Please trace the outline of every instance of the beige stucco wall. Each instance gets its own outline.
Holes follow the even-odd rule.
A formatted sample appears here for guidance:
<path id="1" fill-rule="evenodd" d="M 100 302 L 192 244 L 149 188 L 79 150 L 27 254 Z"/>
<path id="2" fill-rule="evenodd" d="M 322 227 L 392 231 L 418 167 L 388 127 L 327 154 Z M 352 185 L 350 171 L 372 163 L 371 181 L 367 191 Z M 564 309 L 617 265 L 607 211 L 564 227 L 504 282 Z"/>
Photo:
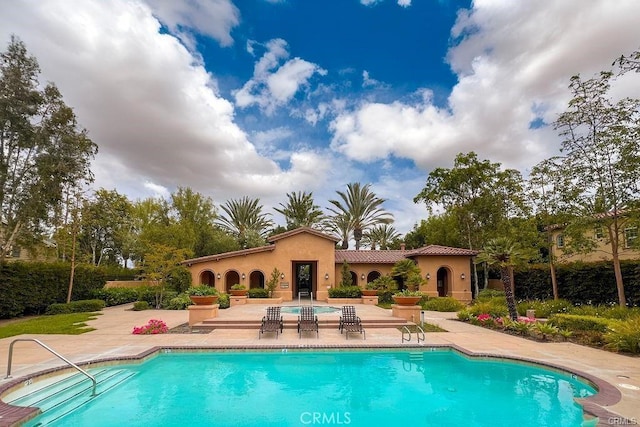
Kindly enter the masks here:
<path id="1" fill-rule="evenodd" d="M 597 239 L 594 232 L 591 236 L 597 243 L 596 249 L 591 252 L 584 254 L 566 254 L 562 248 L 557 247 L 556 243 L 559 235 L 562 234 L 562 230 L 557 230 L 552 233 L 553 244 L 551 249 L 556 260 L 561 263 L 566 263 L 579 261 L 584 262 L 594 262 L 612 259 L 610 243 L 604 238 Z M 620 260 L 629 260 L 640 259 L 640 250 L 625 247 L 625 243 L 624 236 L 620 235 L 620 239 L 621 245 L 619 249 L 619 256 Z"/>

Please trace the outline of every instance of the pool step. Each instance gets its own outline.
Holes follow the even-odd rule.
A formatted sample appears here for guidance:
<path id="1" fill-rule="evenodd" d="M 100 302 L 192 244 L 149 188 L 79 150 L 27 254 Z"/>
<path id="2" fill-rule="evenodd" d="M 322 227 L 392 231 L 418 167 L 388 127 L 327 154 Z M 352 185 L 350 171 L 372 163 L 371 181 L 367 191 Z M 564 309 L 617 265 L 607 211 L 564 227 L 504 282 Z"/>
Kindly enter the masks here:
<path id="1" fill-rule="evenodd" d="M 424 352 L 409 352 L 409 360 L 415 362 L 422 362 L 424 359 Z"/>
<path id="2" fill-rule="evenodd" d="M 92 392 L 92 382 L 83 375 L 78 373 L 47 384 L 36 388 L 21 396 L 6 402 L 12 405 L 21 406 L 38 407 L 42 413 L 35 425 L 44 426 L 60 418 L 85 404 L 95 397 Z M 90 372 L 97 380 L 96 396 L 109 390 L 136 374 L 128 370 L 108 369 L 98 371 Z"/>

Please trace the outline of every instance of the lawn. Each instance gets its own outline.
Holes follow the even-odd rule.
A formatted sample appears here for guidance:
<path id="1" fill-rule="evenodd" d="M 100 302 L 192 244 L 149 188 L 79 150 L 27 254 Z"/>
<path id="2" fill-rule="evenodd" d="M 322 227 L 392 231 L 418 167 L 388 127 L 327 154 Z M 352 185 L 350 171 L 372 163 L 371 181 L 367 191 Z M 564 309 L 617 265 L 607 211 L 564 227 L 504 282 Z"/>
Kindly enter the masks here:
<path id="1" fill-rule="evenodd" d="M 66 314 L 43 316 L 23 320 L 19 320 L 0 327 L 0 338 L 4 338 L 24 334 L 58 334 L 77 335 L 94 330 L 94 328 L 87 327 L 86 321 L 95 319 L 100 313 L 73 313 Z"/>

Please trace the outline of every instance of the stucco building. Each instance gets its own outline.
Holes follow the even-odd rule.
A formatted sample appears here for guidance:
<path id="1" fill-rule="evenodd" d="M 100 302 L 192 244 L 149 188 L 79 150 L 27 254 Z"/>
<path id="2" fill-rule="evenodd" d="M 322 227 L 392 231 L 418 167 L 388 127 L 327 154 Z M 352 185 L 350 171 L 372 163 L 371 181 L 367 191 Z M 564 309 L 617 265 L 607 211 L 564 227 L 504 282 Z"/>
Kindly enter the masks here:
<path id="1" fill-rule="evenodd" d="M 470 301 L 472 297 L 470 280 L 471 260 L 478 252 L 472 250 L 432 245 L 412 250 L 336 250 L 336 244 L 339 239 L 311 228 L 304 227 L 270 237 L 266 246 L 218 254 L 186 260 L 184 264 L 190 269 L 194 284 L 207 284 L 227 293 L 233 284 L 242 284 L 249 288 L 263 288 L 276 267 L 281 273 L 274 297 L 282 297 L 284 301 L 294 300 L 301 293 L 311 293 L 316 300 L 327 300 L 329 289 L 341 282 L 341 270 L 344 260 L 349 264 L 354 285 L 364 288 L 367 283 L 390 272 L 394 263 L 405 258 L 414 260 L 420 268 L 426 282 L 420 290 L 431 296 L 450 296 L 464 302 Z"/>

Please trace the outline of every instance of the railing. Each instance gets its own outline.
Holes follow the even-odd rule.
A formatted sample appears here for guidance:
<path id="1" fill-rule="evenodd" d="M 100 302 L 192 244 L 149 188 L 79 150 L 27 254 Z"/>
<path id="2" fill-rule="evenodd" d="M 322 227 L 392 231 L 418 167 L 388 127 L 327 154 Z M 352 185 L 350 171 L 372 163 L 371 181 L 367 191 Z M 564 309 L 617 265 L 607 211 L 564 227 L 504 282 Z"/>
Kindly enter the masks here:
<path id="1" fill-rule="evenodd" d="M 11 374 L 13 351 L 14 343 L 22 341 L 28 341 L 36 343 L 66 363 L 77 370 L 91 380 L 93 384 L 92 391 L 92 395 L 96 395 L 96 390 L 97 382 L 95 378 L 84 370 L 55 351 L 37 339 L 29 338 L 19 338 L 13 340 L 10 344 L 8 356 L 7 370 L 7 374 L 5 380 L 11 378 Z"/>
<path id="2" fill-rule="evenodd" d="M 411 333 L 408 327 L 406 326 L 405 325 L 402 329 L 402 342 L 408 341 L 407 342 L 411 341 Z M 406 337 L 405 339 L 405 335 L 406 333 Z"/>
<path id="3" fill-rule="evenodd" d="M 418 345 L 422 339 L 423 342 L 425 341 L 425 333 L 422 327 L 418 325 L 416 325 L 417 330 L 416 333 L 417 339 Z M 422 338 L 420 337 L 422 336 Z M 421 333 L 421 336 L 420 335 Z"/>

